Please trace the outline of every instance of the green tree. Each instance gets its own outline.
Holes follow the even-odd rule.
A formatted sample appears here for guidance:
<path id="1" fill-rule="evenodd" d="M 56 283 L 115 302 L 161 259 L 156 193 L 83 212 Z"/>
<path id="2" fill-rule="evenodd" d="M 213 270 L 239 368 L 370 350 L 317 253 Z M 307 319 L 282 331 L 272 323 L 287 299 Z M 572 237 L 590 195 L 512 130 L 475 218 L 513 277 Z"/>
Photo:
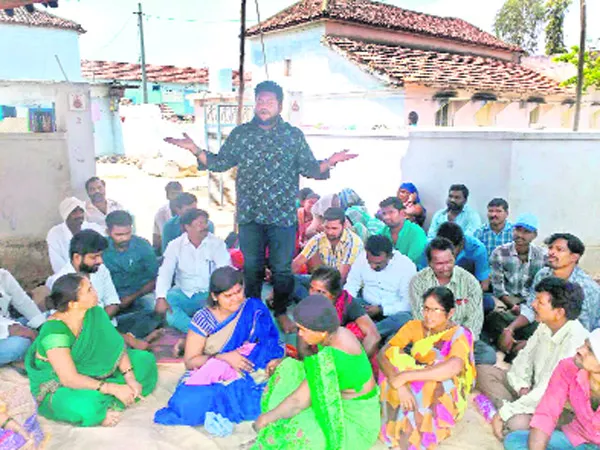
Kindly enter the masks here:
<path id="1" fill-rule="evenodd" d="M 600 90 L 600 52 L 596 51 L 588 51 L 584 53 L 583 88 L 585 92 L 590 86 Z M 553 61 L 558 62 L 566 62 L 572 64 L 577 67 L 579 59 L 579 47 L 574 45 L 569 53 L 566 53 L 553 58 Z M 577 82 L 577 76 L 574 76 L 560 84 L 564 86 L 574 86 Z"/>
<path id="2" fill-rule="evenodd" d="M 564 42 L 564 36 L 563 29 L 565 14 L 572 1 L 570 0 L 548 0 L 546 4 L 546 19 L 547 21 L 545 29 L 546 37 L 546 44 L 545 49 L 547 55 L 559 54 L 567 51 Z"/>
<path id="3" fill-rule="evenodd" d="M 541 30 L 545 20 L 545 9 L 542 0 L 506 0 L 501 9 L 497 12 L 494 24 L 494 28 L 496 36 L 505 41 L 519 46 L 529 54 L 535 53 L 538 47 L 538 43 Z"/>

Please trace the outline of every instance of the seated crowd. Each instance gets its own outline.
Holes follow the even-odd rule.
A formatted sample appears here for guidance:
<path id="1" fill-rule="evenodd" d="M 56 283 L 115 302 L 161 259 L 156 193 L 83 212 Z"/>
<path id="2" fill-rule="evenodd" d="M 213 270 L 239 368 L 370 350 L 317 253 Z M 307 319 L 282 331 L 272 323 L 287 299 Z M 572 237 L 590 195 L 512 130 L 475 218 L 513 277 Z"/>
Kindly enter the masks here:
<path id="1" fill-rule="evenodd" d="M 196 197 L 174 181 L 166 185 L 167 203 L 155 214 L 152 243 L 135 234 L 134 217 L 117 202 L 106 197 L 105 182 L 95 176 L 86 183 L 88 203 L 71 196 L 59 203 L 61 222 L 47 233 L 47 246 L 53 273 L 46 282 L 49 293 L 45 304 L 36 304 L 8 271 L 0 268 L 0 366 L 23 364 L 40 414 L 46 418 L 79 426 L 115 426 L 124 409 L 152 392 L 159 378 L 152 345 L 169 327 L 185 335 L 175 350 L 181 350 L 185 371 L 167 405 L 154 414 L 156 424 L 202 426 L 216 434 L 231 433 L 232 423 L 253 420 L 257 436 L 252 449 L 370 449 L 379 439 L 392 449 L 431 449 L 447 438 L 463 416 L 474 389 L 484 395 L 491 405 L 490 428 L 507 449 L 554 449 L 599 448 L 600 433 L 600 286 L 578 266 L 586 246 L 571 233 L 554 233 L 545 240 L 547 248 L 534 244 L 539 228 L 538 218 L 526 213 L 509 222 L 509 203 L 497 197 L 487 204 L 487 224 L 468 203 L 469 191 L 462 183 L 450 186 L 446 207 L 434 213 L 427 233 L 423 228 L 427 212 L 413 183 L 402 183 L 396 196 L 383 199 L 376 214 L 370 214 L 360 196 L 352 188 L 322 196 L 305 187 L 298 194 L 298 218 L 292 266 L 293 286 L 274 269 L 272 278 L 257 261 L 244 261 L 256 270 L 252 280 L 243 279 L 236 236 L 224 241 L 216 236 L 208 213 L 197 207 Z M 34 425 L 26 426 L 0 408 L 0 430 L 36 441 Z M 281 248 L 267 249 L 266 268 L 278 266 Z M 263 285 L 256 280 L 275 285 L 275 296 L 259 295 Z M 506 370 L 496 366 L 498 349 L 510 367 Z M 296 346 L 284 345 L 284 335 L 296 335 Z"/>

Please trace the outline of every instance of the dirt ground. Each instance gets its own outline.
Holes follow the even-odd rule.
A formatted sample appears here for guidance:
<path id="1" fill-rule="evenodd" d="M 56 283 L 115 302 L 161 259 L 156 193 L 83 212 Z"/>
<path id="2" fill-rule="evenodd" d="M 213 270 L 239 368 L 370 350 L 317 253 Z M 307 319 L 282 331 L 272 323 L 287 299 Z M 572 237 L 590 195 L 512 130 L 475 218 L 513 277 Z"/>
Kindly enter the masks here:
<path id="1" fill-rule="evenodd" d="M 215 234 L 224 239 L 233 229 L 234 217 L 234 206 L 227 203 L 225 207 L 221 207 L 212 202 L 209 206 L 206 171 L 196 176 L 190 176 L 182 178 L 168 178 L 151 176 L 133 165 L 104 163 L 97 163 L 97 175 L 106 181 L 106 190 L 108 198 L 118 201 L 132 213 L 135 217 L 136 234 L 152 241 L 153 222 L 156 211 L 167 202 L 164 187 L 169 181 L 178 181 L 182 184 L 185 191 L 195 194 L 198 199 L 198 207 L 207 210 L 211 219 L 215 224 Z M 211 187 L 211 193 L 218 196 L 218 187 L 213 183 Z"/>

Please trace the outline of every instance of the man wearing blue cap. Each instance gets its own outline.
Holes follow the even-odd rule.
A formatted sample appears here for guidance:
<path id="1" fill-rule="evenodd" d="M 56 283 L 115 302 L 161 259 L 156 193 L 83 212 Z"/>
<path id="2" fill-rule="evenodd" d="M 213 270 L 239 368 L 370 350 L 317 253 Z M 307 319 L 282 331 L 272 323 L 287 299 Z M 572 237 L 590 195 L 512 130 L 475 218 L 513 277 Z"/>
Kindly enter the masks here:
<path id="1" fill-rule="evenodd" d="M 483 329 L 494 344 L 505 328 L 514 321 L 520 313 L 520 304 L 527 299 L 533 286 L 534 277 L 546 265 L 546 257 L 545 250 L 532 242 L 536 238 L 539 225 L 537 217 L 532 214 L 521 214 L 513 226 L 513 242 L 499 246 L 490 255 L 491 283 L 494 297 L 504 303 L 509 311 L 497 311 L 490 314 L 486 319 Z M 526 340 L 535 330 L 535 322 L 529 326 L 519 330 L 518 340 Z"/>

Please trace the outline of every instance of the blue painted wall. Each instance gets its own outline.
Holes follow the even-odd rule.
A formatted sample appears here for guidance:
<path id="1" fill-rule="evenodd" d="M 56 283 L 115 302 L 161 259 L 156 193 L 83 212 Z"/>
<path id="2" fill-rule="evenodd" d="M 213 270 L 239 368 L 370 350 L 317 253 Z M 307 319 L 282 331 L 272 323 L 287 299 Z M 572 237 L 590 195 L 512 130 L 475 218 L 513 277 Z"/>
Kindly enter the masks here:
<path id="1" fill-rule="evenodd" d="M 55 56 L 57 55 L 70 82 L 79 82 L 83 81 L 81 74 L 79 43 L 79 35 L 76 31 L 49 28 L 29 27 L 18 25 L 0 24 L 0 79 L 9 80 L 27 80 L 66 81 Z"/>

